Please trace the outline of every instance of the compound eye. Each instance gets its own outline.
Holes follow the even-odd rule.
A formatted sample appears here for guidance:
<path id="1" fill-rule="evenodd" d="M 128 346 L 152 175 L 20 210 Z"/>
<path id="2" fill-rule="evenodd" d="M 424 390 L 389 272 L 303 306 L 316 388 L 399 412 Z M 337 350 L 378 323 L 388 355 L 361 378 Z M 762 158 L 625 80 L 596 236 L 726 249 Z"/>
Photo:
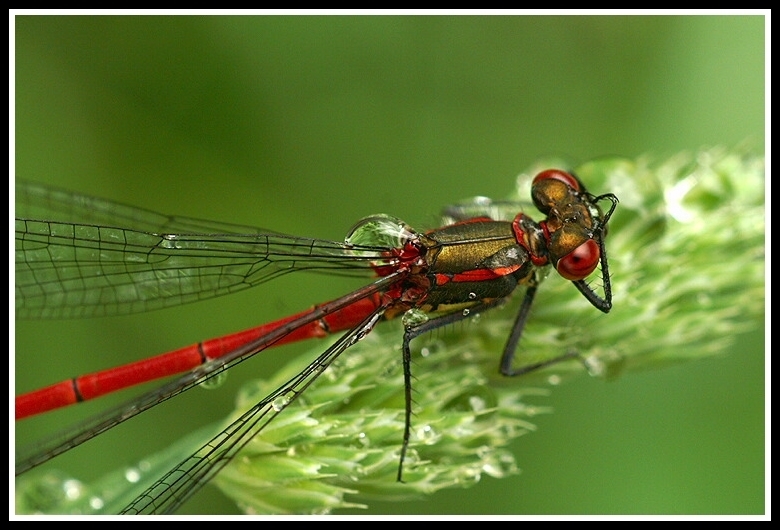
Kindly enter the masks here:
<path id="1" fill-rule="evenodd" d="M 578 179 L 573 175 L 564 171 L 556 169 L 548 169 L 537 174 L 534 179 L 532 185 L 535 185 L 544 180 L 557 180 L 562 182 L 574 190 L 578 192 L 582 191 L 582 187 Z"/>
<path id="2" fill-rule="evenodd" d="M 584 279 L 595 270 L 599 262 L 600 256 L 600 250 L 598 245 L 595 240 L 589 239 L 580 245 L 571 252 L 559 259 L 555 267 L 559 274 L 567 280 L 576 281 Z"/>

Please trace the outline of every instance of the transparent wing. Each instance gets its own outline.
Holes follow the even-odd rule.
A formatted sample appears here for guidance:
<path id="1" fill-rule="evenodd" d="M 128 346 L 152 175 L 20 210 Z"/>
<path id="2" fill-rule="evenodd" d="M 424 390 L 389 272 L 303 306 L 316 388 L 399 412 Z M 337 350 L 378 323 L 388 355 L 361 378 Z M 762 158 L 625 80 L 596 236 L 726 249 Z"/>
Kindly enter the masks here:
<path id="1" fill-rule="evenodd" d="M 384 310 L 380 307 L 360 324 L 348 332 L 296 376 L 259 402 L 205 444 L 193 454 L 181 462 L 157 481 L 125 508 L 122 514 L 171 514 L 222 469 L 256 435 L 307 388 L 343 352 L 362 338 L 372 329 Z"/>
<path id="2" fill-rule="evenodd" d="M 248 227 L 181 217 L 170 217 L 142 209 L 20 181 L 16 186 L 15 289 L 17 318 L 75 318 L 134 313 L 187 303 L 239 291 L 293 271 L 304 270 L 368 275 L 371 263 L 383 259 L 383 248 L 357 246 L 331 241 L 296 237 Z"/>
<path id="3" fill-rule="evenodd" d="M 486 197 L 478 196 L 466 201 L 456 204 L 448 206 L 443 210 L 444 224 L 449 224 L 477 217 L 488 217 L 494 220 L 511 221 L 521 212 L 527 213 L 536 211 L 533 207 L 532 203 L 525 201 L 515 201 L 493 200 Z"/>
<path id="4" fill-rule="evenodd" d="M 87 441 L 142 412 L 179 394 L 199 384 L 274 344 L 301 326 L 320 319 L 362 299 L 384 290 L 405 276 L 406 272 L 396 272 L 379 279 L 359 289 L 332 301 L 319 305 L 311 311 L 306 313 L 263 336 L 225 355 L 204 364 L 177 378 L 161 387 L 145 393 L 127 402 L 84 421 L 37 443 L 33 446 L 23 448 L 17 453 L 15 474 L 19 475 Z M 381 315 L 385 308 L 382 304 L 372 315 Z M 362 328 L 360 324 L 344 337 Z"/>

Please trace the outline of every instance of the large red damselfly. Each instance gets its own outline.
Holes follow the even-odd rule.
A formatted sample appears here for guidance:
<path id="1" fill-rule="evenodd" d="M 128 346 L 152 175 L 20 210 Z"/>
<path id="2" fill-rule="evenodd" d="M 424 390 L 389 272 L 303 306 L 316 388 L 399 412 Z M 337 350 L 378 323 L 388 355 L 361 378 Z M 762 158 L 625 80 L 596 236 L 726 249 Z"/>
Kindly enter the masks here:
<path id="1" fill-rule="evenodd" d="M 402 349 L 405 401 L 405 421 L 397 477 L 400 482 L 410 437 L 412 407 L 411 340 L 427 332 L 503 304 L 519 284 L 527 289 L 500 361 L 500 372 L 513 377 L 578 356 L 570 351 L 540 362 L 513 367 L 513 361 L 538 285 L 548 265 L 573 283 L 592 305 L 606 314 L 612 307 L 611 288 L 604 240 L 608 221 L 618 203 L 614 194 L 591 195 L 573 174 L 558 170 L 540 171 L 532 182 L 532 202 L 547 217 L 537 224 L 514 204 L 483 201 L 449 207 L 445 212 L 453 223 L 421 234 L 395 218 L 381 214 L 357 222 L 343 243 L 254 230 L 249 232 L 230 225 L 164 215 L 28 183 L 17 183 L 16 255 L 16 318 L 65 318 L 125 314 L 176 305 L 237 291 L 291 272 L 304 270 L 343 274 L 369 274 L 378 278 L 356 291 L 287 318 L 120 367 L 66 381 L 16 397 L 17 420 L 158 378 L 184 373 L 167 384 L 38 445 L 33 453 L 16 460 L 18 475 L 90 439 L 133 416 L 216 375 L 268 347 L 346 330 L 345 334 L 298 375 L 258 403 L 206 445 L 208 456 L 200 450 L 178 465 L 129 505 L 124 513 L 167 513 L 175 510 L 232 459 L 239 449 L 308 387 L 344 351 L 368 333 L 378 321 L 413 315 L 405 321 Z M 600 266 L 603 297 L 585 281 Z M 598 205 L 605 200 L 611 203 L 605 214 Z"/>

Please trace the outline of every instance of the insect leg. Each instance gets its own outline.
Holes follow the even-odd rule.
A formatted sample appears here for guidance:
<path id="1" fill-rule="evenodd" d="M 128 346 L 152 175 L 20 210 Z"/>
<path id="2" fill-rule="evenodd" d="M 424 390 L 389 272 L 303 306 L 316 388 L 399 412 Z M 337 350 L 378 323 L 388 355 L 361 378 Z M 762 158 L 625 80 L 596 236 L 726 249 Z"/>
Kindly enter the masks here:
<path id="1" fill-rule="evenodd" d="M 562 361 L 574 358 L 582 360 L 581 356 L 576 352 L 569 352 L 551 359 L 513 369 L 512 364 L 516 353 L 517 347 L 521 338 L 529 312 L 536 293 L 537 287 L 533 285 L 527 288 L 521 307 L 519 311 L 509 338 L 505 346 L 500 365 L 500 371 L 503 375 L 511 377 L 525 374 L 547 366 L 555 364 Z"/>
<path id="2" fill-rule="evenodd" d="M 407 452 L 410 438 L 412 406 L 412 384 L 410 344 L 411 340 L 427 332 L 449 324 L 454 323 L 500 305 L 504 302 L 503 298 L 480 303 L 465 310 L 443 315 L 414 326 L 407 326 L 404 332 L 402 348 L 405 398 L 405 425 L 397 478 L 398 482 L 402 482 L 403 463 Z"/>

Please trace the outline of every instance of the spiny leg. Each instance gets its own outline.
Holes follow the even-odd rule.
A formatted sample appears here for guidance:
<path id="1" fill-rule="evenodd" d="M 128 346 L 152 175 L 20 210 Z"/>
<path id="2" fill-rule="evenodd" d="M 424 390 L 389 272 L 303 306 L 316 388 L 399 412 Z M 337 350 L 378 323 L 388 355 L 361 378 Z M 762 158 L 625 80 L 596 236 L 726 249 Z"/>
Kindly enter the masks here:
<path id="1" fill-rule="evenodd" d="M 418 325 L 406 327 L 403 338 L 402 352 L 404 379 L 405 405 L 405 425 L 397 478 L 398 482 L 402 482 L 403 463 L 408 449 L 411 429 L 412 401 L 412 389 L 411 356 L 410 344 L 411 340 L 425 333 L 449 324 L 460 321 L 487 310 L 500 305 L 504 302 L 503 298 L 480 303 L 465 310 L 440 316 Z"/>
<path id="2" fill-rule="evenodd" d="M 503 375 L 511 377 L 526 374 L 541 368 L 548 366 L 567 360 L 575 358 L 585 363 L 579 353 L 575 352 L 569 352 L 547 360 L 513 369 L 512 365 L 526 322 L 534 298 L 536 293 L 537 288 L 535 285 L 527 288 L 522 304 L 503 352 L 500 367 L 500 371 Z"/>

